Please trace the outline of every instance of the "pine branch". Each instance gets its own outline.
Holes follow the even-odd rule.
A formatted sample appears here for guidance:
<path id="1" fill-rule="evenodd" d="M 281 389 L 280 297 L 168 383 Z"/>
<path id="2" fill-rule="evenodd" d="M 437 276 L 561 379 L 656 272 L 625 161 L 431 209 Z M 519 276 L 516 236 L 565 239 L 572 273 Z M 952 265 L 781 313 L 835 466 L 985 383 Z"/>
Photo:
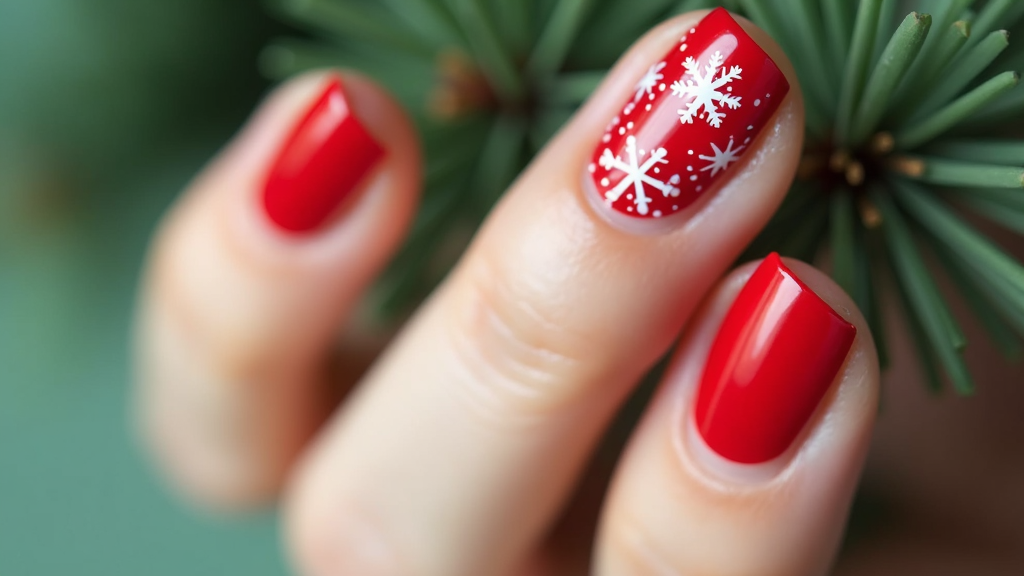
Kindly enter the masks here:
<path id="1" fill-rule="evenodd" d="M 967 223 L 952 206 L 1024 235 L 1024 142 L 1019 138 L 1024 96 L 1016 70 L 1024 66 L 1024 45 L 1005 32 L 1023 28 L 1024 2 L 1013 0 L 776 0 L 324 0 L 271 0 L 279 14 L 316 32 L 315 40 L 282 39 L 263 50 L 260 69 L 275 79 L 313 68 L 341 66 L 363 70 L 391 89 L 416 117 L 427 158 L 423 200 L 409 239 L 376 288 L 376 301 L 386 314 L 407 312 L 444 277 L 464 244 L 512 180 L 600 84 L 613 61 L 645 31 L 670 14 L 722 5 L 745 14 L 777 40 L 792 62 L 805 93 L 805 151 L 798 178 L 784 202 L 743 258 L 760 257 L 772 250 L 812 261 L 828 246 L 834 279 L 849 293 L 868 320 L 883 365 L 889 361 L 881 306 L 889 298 L 897 298 L 933 391 L 941 390 L 944 374 L 959 393 L 974 389 L 961 354 L 967 343 L 935 281 L 935 274 L 949 277 L 997 346 L 1009 357 L 1021 356 L 1024 331 L 1024 266 Z"/>

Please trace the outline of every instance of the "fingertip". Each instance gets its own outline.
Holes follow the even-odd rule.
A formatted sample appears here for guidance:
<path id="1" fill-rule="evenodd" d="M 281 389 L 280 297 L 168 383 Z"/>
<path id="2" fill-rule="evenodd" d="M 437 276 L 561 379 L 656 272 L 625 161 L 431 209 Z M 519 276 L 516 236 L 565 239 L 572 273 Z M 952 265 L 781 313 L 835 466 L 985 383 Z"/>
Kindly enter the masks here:
<path id="1" fill-rule="evenodd" d="M 348 316 L 404 238 L 416 208 L 420 186 L 420 151 L 413 125 L 396 101 L 375 83 L 347 70 L 309 73 L 289 81 L 271 93 L 238 135 L 199 177 L 166 217 L 151 250 L 138 316 L 139 413 L 151 449 L 165 465 L 168 477 L 202 502 L 236 506 L 273 496 L 300 451 L 332 407 L 324 385 L 328 357 Z M 266 200 L 271 185 L 277 195 L 272 203 Z"/>
<path id="2" fill-rule="evenodd" d="M 774 256 L 736 268 L 712 289 L 683 337 L 661 389 L 653 399 L 620 464 L 602 523 L 598 574 L 655 572 L 654 567 L 685 573 L 824 574 L 836 552 L 866 452 L 877 407 L 878 364 L 866 322 L 849 297 L 824 273 L 807 264 Z M 838 327 L 840 337 L 851 325 L 857 332 L 851 344 L 838 337 L 835 351 L 829 351 L 830 327 Z M 727 365 L 723 377 L 714 364 L 724 358 Z M 711 397 L 710 408 L 698 407 L 704 395 Z M 780 438 L 790 443 L 777 457 Z"/>
<path id="3" fill-rule="evenodd" d="M 328 70 L 309 72 L 286 82 L 270 95 L 213 170 L 218 177 L 201 189 L 217 191 L 231 204 L 224 209 L 245 215 L 270 238 L 294 245 L 294 239 L 313 246 L 320 238 L 328 238 L 369 203 L 377 234 L 387 238 L 406 228 L 418 203 L 423 163 L 415 127 L 401 106 L 382 86 L 353 71 Z"/>
<path id="4" fill-rule="evenodd" d="M 821 449 L 858 462 L 866 447 L 877 406 L 879 371 L 877 356 L 869 327 L 852 299 L 827 274 L 808 264 L 772 253 L 766 259 L 738 268 L 710 297 L 720 303 L 707 316 L 713 338 L 707 352 L 699 355 L 701 367 L 691 414 L 687 415 L 687 443 L 707 470 L 739 485 L 769 482 L 777 476 L 788 475 L 818 457 Z"/>

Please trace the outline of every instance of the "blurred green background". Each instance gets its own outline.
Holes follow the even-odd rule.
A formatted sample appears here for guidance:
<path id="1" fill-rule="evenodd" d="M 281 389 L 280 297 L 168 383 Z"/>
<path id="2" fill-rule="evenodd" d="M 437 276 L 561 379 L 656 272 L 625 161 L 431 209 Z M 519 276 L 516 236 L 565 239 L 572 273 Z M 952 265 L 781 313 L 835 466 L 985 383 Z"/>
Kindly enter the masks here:
<path id="1" fill-rule="evenodd" d="M 129 330 L 136 281 L 151 228 L 180 189 L 243 120 L 269 86 L 256 67 L 260 48 L 283 29 L 253 0 L 1 0 L 0 5 L 0 575 L 270 575 L 286 573 L 273 519 L 268 516 L 229 521 L 210 519 L 185 508 L 162 489 L 133 442 L 127 412 Z"/>

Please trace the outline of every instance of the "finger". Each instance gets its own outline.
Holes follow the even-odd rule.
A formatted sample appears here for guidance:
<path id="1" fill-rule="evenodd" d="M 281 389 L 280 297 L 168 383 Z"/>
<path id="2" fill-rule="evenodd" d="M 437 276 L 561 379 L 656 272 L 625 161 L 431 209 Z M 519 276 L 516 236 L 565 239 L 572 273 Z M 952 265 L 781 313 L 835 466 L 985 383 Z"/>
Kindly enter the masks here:
<path id="1" fill-rule="evenodd" d="M 639 376 L 666 350 L 703 294 L 770 217 L 789 186 L 801 148 L 802 106 L 798 91 L 785 91 L 794 76 L 780 49 L 761 32 L 744 23 L 757 42 L 722 10 L 701 21 L 701 12 L 676 18 L 652 31 L 627 53 L 587 104 L 526 171 L 493 212 L 459 266 L 412 321 L 311 449 L 288 493 L 289 536 L 300 566 L 312 576 L 353 573 L 471 576 L 502 573 L 534 546 L 559 510 L 608 419 Z M 693 74 L 703 74 L 712 61 L 739 76 L 731 93 L 736 107 L 715 100 L 725 117 L 719 124 L 706 110 L 685 121 L 677 111 L 694 96 L 684 89 L 670 90 L 673 79 L 695 82 L 684 67 L 688 54 L 701 61 Z M 650 173 L 612 201 L 623 175 L 617 163 L 636 161 Z M 656 80 L 645 104 L 629 106 L 637 99 L 637 83 L 651 68 Z M 735 162 L 698 159 L 715 153 L 713 146 L 743 156 Z M 606 150 L 619 160 L 598 165 Z"/>
<path id="2" fill-rule="evenodd" d="M 867 324 L 850 298 L 828 277 L 805 263 L 779 260 L 774 254 L 756 268 L 750 264 L 733 273 L 714 290 L 686 333 L 665 379 L 624 454 L 605 505 L 596 552 L 596 572 L 599 576 L 685 574 L 744 574 L 802 576 L 826 574 L 834 557 L 867 449 L 877 405 L 879 368 Z"/>
<path id="3" fill-rule="evenodd" d="M 155 238 L 142 291 L 138 328 L 138 412 L 145 437 L 175 485 L 195 497 L 217 506 L 240 506 L 263 501 L 274 495 L 292 459 L 329 408 L 322 384 L 326 359 L 340 324 L 402 238 L 417 200 L 420 164 L 414 131 L 397 104 L 377 86 L 355 74 L 310 74 L 284 85 L 265 103 L 242 133 L 200 176 L 165 219 Z"/>

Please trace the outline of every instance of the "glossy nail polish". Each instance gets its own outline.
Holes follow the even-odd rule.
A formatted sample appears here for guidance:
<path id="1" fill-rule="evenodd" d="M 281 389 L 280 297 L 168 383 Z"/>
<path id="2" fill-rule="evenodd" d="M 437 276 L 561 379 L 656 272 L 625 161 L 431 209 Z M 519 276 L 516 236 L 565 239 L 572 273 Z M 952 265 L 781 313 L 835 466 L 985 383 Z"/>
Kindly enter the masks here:
<path id="1" fill-rule="evenodd" d="M 319 97 L 287 138 L 269 173 L 263 196 L 263 205 L 270 220 L 284 231 L 296 233 L 310 232 L 323 225 L 384 155 L 384 149 L 377 143 L 352 112 L 340 81 L 336 79 L 328 83 Z"/>
<path id="2" fill-rule="evenodd" d="M 789 270 L 774 252 L 762 262 L 740 292 L 726 316 L 712 345 L 699 389 L 695 411 L 697 429 L 709 447 L 727 460 L 747 464 L 767 462 L 783 454 L 800 433 L 828 390 L 844 362 L 854 340 L 856 328 L 845 320 Z"/>
<path id="3" fill-rule="evenodd" d="M 725 9 L 719 8 L 710 13 L 696 26 L 688 31 L 661 61 L 654 63 L 637 83 L 635 90 L 618 115 L 612 118 L 587 167 L 594 194 L 611 210 L 635 218 L 656 218 L 667 217 L 686 208 L 709 190 L 746 151 L 788 93 L 788 81 L 773 61 L 743 30 Z"/>

